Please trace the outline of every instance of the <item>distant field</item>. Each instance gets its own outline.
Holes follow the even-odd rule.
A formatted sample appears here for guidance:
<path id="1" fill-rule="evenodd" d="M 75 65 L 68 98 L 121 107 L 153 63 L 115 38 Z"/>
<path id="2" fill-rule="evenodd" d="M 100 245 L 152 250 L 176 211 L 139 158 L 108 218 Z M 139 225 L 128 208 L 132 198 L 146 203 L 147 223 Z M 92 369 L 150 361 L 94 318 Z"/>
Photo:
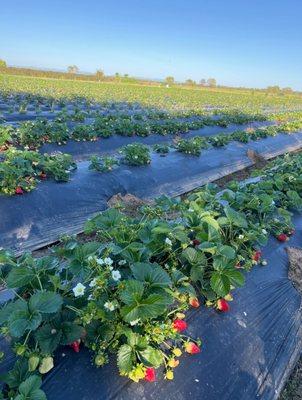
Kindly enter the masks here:
<path id="1" fill-rule="evenodd" d="M 283 94 L 275 95 L 258 90 L 247 90 L 216 88 L 182 88 L 158 86 L 158 87 L 135 84 L 91 82 L 19 76 L 0 74 L 0 93 L 20 92 L 55 98 L 68 98 L 81 97 L 100 102 L 122 102 L 139 103 L 145 106 L 160 108 L 168 110 L 190 110 L 195 111 L 213 107 L 218 108 L 231 109 L 235 108 L 245 112 L 252 111 L 290 111 L 302 109 L 302 95 L 294 94 L 287 95 Z"/>

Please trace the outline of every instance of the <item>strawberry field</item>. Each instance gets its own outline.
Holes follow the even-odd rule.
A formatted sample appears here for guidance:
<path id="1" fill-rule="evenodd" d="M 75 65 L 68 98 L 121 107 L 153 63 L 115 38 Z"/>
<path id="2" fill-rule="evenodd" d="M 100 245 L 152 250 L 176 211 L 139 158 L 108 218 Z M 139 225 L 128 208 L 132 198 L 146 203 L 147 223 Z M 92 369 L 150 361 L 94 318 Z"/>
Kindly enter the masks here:
<path id="1" fill-rule="evenodd" d="M 71 396 L 75 399 L 133 399 L 186 398 L 188 391 L 196 398 L 277 399 L 294 362 L 301 351 L 301 325 L 300 296 L 287 276 L 286 244 L 300 246 L 302 226 L 300 211 L 302 207 L 302 99 L 297 95 L 272 95 L 259 91 L 216 89 L 186 89 L 106 83 L 77 82 L 0 75 L 0 229 L 1 307 L 0 314 L 2 363 L 0 367 L 3 399 L 58 399 Z M 109 208 L 107 201 L 117 194 L 135 196 L 141 201 L 131 213 L 122 201 Z M 233 181 L 221 187 L 214 181 L 251 167 L 253 178 L 246 181 Z M 262 160 L 261 167 L 249 156 L 252 151 Z"/>

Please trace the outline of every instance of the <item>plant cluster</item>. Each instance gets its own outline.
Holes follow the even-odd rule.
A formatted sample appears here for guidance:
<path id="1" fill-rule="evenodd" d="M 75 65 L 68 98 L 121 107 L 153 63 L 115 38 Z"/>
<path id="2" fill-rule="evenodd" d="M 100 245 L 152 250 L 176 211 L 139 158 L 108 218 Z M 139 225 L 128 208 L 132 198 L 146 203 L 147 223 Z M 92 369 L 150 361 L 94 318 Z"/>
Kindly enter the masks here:
<path id="1" fill-rule="evenodd" d="M 244 185 L 233 182 L 223 193 L 212 183 L 182 199 L 159 198 L 153 206 L 143 206 L 137 217 L 130 217 L 115 209 L 109 209 L 86 222 L 85 232 L 88 236 L 82 241 L 74 237 L 64 237 L 48 256 L 35 258 L 28 253 L 17 259 L 5 250 L 0 251 L 1 282 L 16 295 L 1 308 L 0 315 L 1 334 L 10 338 L 12 347 L 18 358 L 14 367 L 4 378 L 5 386 L 3 398 L 34 399 L 45 399 L 41 387 L 41 377 L 54 367 L 53 353 L 60 346 L 69 346 L 78 353 L 83 345 L 92 350 L 94 363 L 98 367 L 107 363 L 109 353 L 115 352 L 120 373 L 136 382 L 142 379 L 152 382 L 156 379 L 157 369 L 163 367 L 165 379 L 173 379 L 174 369 L 179 365 L 181 353 L 199 354 L 201 341 L 186 336 L 186 315 L 190 307 L 199 308 L 203 304 L 214 307 L 221 312 L 229 312 L 234 287 L 244 285 L 244 277 L 241 271 L 247 271 L 255 264 L 266 264 L 259 247 L 264 245 L 272 232 L 280 242 L 286 240 L 294 233 L 290 209 L 302 209 L 302 155 L 296 155 L 278 160 L 262 171 L 262 180 Z"/>
<path id="2" fill-rule="evenodd" d="M 73 161 L 71 155 L 63 154 L 58 152 L 53 154 L 46 154 L 42 155 L 34 151 L 18 150 L 14 148 L 11 148 L 2 154 L 0 164 L 0 193 L 10 195 L 16 194 L 20 195 L 24 193 L 33 190 L 39 180 L 44 180 L 48 178 L 52 178 L 59 182 L 69 180 L 70 171 L 76 168 L 76 165 Z"/>
<path id="3" fill-rule="evenodd" d="M 155 144 L 153 147 L 153 151 L 163 156 L 169 153 L 170 149 L 169 145 L 167 144 Z"/>
<path id="4" fill-rule="evenodd" d="M 121 149 L 121 153 L 123 156 L 123 162 L 129 165 L 134 166 L 148 165 L 151 162 L 150 151 L 148 147 L 142 144 L 138 143 L 132 143 L 134 144 L 129 144 L 125 146 Z"/>
<path id="5" fill-rule="evenodd" d="M 204 149 L 208 147 L 206 138 L 197 136 L 190 139 L 181 139 L 177 142 L 175 146 L 177 150 L 177 151 L 182 152 L 189 155 L 199 156 L 201 153 L 201 149 Z"/>
<path id="6" fill-rule="evenodd" d="M 117 159 L 113 157 L 107 156 L 100 157 L 96 156 L 91 156 L 90 161 L 89 169 L 92 170 L 99 172 L 106 172 L 111 171 L 114 167 L 118 165 L 119 163 Z"/>

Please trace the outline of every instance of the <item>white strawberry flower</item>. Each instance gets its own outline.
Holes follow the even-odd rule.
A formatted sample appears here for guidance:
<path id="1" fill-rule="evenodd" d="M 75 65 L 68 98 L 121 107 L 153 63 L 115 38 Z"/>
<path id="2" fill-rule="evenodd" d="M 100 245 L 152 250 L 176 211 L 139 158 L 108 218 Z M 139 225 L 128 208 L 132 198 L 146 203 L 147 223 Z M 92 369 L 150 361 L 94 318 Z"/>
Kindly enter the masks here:
<path id="1" fill-rule="evenodd" d="M 112 275 L 112 279 L 115 281 L 119 281 L 121 279 L 121 275 L 120 271 L 116 270 L 112 270 L 111 275 Z"/>
<path id="2" fill-rule="evenodd" d="M 97 278 L 95 278 L 89 283 L 89 287 L 95 287 L 97 282 Z"/>
<path id="3" fill-rule="evenodd" d="M 101 258 L 97 258 L 99 259 L 96 259 L 97 264 L 102 265 L 106 264 L 105 263 L 103 259 Z"/>
<path id="4" fill-rule="evenodd" d="M 85 289 L 85 287 L 82 283 L 78 283 L 72 290 L 73 290 L 74 294 L 75 297 L 79 297 L 84 295 L 86 287 Z"/>
<path id="5" fill-rule="evenodd" d="M 172 241 L 167 237 L 165 240 L 165 242 L 168 246 L 172 246 Z"/>
<path id="6" fill-rule="evenodd" d="M 113 260 L 109 257 L 107 257 L 104 259 L 104 263 L 109 266 L 113 264 Z"/>
<path id="7" fill-rule="evenodd" d="M 130 325 L 133 326 L 138 324 L 140 320 L 141 319 L 135 319 L 137 320 L 130 321 Z"/>
<path id="8" fill-rule="evenodd" d="M 241 234 L 238 236 L 239 240 L 243 240 L 244 239 L 244 235 Z"/>
<path id="9" fill-rule="evenodd" d="M 262 233 L 265 235 L 268 233 L 266 229 L 262 229 Z"/>
<path id="10" fill-rule="evenodd" d="M 109 311 L 114 311 L 116 307 L 114 303 L 113 302 L 109 302 L 109 301 L 105 303 L 104 304 L 104 308 L 108 310 Z"/>

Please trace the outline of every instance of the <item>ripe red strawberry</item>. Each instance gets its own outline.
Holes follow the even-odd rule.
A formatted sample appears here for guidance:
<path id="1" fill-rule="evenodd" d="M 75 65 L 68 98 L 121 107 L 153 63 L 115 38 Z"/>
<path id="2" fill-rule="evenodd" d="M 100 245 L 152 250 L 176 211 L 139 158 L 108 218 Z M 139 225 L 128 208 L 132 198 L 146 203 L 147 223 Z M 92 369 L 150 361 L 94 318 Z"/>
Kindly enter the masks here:
<path id="1" fill-rule="evenodd" d="M 217 301 L 217 306 L 218 310 L 224 312 L 228 312 L 230 308 L 229 304 L 228 303 L 225 299 L 222 298 Z"/>
<path id="2" fill-rule="evenodd" d="M 19 185 L 17 188 L 16 186 L 15 193 L 15 194 L 20 195 L 21 195 L 25 192 L 23 190 Z"/>
<path id="3" fill-rule="evenodd" d="M 68 345 L 77 353 L 80 351 L 80 340 L 77 340 L 75 341 Z"/>
<path id="4" fill-rule="evenodd" d="M 196 246 L 200 245 L 201 242 L 197 239 L 194 239 L 192 242 L 193 245 Z"/>
<path id="5" fill-rule="evenodd" d="M 39 176 L 40 176 L 41 179 L 46 179 L 47 177 L 46 173 L 45 173 L 42 171 Z"/>
<path id="6" fill-rule="evenodd" d="M 200 304 L 197 298 L 192 298 L 192 296 L 189 300 L 189 303 L 192 307 L 197 308 L 201 305 Z"/>
<path id="7" fill-rule="evenodd" d="M 255 251 L 252 257 L 252 260 L 256 262 L 260 262 L 259 261 L 261 257 L 262 253 L 260 250 L 256 250 L 258 251 Z"/>
<path id="8" fill-rule="evenodd" d="M 149 382 L 154 382 L 156 380 L 156 376 L 155 369 L 150 367 L 146 369 L 145 373 L 145 377 L 144 379 Z"/>
<path id="9" fill-rule="evenodd" d="M 179 332 L 181 332 L 187 329 L 187 323 L 183 320 L 177 319 L 173 321 L 172 326 L 173 328 Z"/>
<path id="10" fill-rule="evenodd" d="M 195 343 L 191 342 L 189 342 L 185 344 L 185 349 L 187 353 L 192 354 L 196 354 L 200 353 L 201 349 L 200 351 L 199 345 L 198 347 Z"/>
<path id="11" fill-rule="evenodd" d="M 288 237 L 285 233 L 282 233 L 277 236 L 278 241 L 283 242 L 285 242 L 290 239 Z"/>

